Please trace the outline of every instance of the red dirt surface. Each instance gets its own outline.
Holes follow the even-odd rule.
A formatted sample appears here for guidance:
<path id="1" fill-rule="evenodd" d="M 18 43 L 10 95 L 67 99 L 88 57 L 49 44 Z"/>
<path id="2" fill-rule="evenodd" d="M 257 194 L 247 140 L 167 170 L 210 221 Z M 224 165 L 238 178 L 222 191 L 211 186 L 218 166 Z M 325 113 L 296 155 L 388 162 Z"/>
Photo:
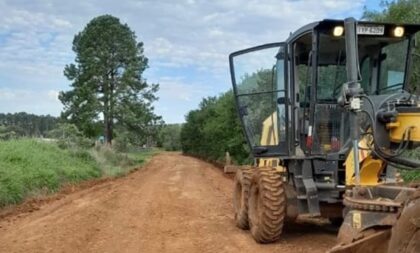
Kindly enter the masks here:
<path id="1" fill-rule="evenodd" d="M 248 231 L 244 231 L 235 227 L 233 219 L 232 195 L 233 181 L 228 177 L 224 176 L 221 170 L 208 163 L 175 153 L 164 153 L 154 157 L 145 167 L 119 179 L 101 182 L 89 188 L 73 192 L 36 206 L 31 212 L 20 212 L 10 215 L 0 220 L 0 252 L 263 252 L 279 252 L 288 253 L 309 252 L 313 253 L 324 252 L 335 244 L 335 233 L 321 226 L 309 225 L 292 225 L 287 227 L 281 240 L 275 244 L 261 245 L 255 242 Z"/>

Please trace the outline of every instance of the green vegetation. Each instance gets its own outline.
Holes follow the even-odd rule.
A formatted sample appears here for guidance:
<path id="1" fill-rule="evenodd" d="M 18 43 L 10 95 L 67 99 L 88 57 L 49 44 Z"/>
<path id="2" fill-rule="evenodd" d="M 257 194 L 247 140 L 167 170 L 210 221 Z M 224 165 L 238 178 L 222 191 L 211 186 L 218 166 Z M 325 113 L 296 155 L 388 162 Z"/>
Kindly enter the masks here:
<path id="1" fill-rule="evenodd" d="M 158 145 L 168 151 L 176 151 L 181 150 L 181 133 L 182 125 L 180 124 L 169 124 L 162 126 L 162 127 L 159 132 L 158 137 Z"/>
<path id="2" fill-rule="evenodd" d="M 61 149 L 56 145 L 29 139 L 22 139 L 20 140 L 0 141 L 0 206 L 17 203 L 23 200 L 25 197 L 40 193 L 47 193 L 56 191 L 63 183 L 75 183 L 84 180 L 101 176 L 101 172 L 95 161 L 88 152 L 79 150 L 75 151 Z"/>
<path id="3" fill-rule="evenodd" d="M 28 197 L 41 195 L 51 193 L 57 191 L 62 185 L 77 183 L 84 180 L 102 177 L 111 177 L 123 175 L 136 167 L 141 165 L 156 152 L 155 150 L 139 151 L 122 154 L 109 149 L 105 150 L 99 149 L 62 149 L 55 143 L 49 143 L 41 140 L 29 139 L 20 139 L 18 140 L 0 141 L 0 207 L 5 205 L 18 203 Z"/>
<path id="4" fill-rule="evenodd" d="M 91 151 L 91 155 L 95 158 L 101 170 L 102 175 L 106 177 L 116 177 L 123 176 L 137 167 L 142 165 L 150 159 L 151 157 L 159 152 L 159 150 L 155 149 L 135 150 L 131 150 L 123 153 L 114 151 L 114 150 L 104 146 Z"/>
<path id="5" fill-rule="evenodd" d="M 225 152 L 228 151 L 235 162 L 240 164 L 249 162 L 249 153 L 237 114 L 232 90 L 218 97 L 211 97 L 203 99 L 199 106 L 199 109 L 191 111 L 186 115 L 186 123 L 182 126 L 181 135 L 181 145 L 184 153 L 193 155 L 215 161 L 223 161 L 225 157 Z"/>
<path id="6" fill-rule="evenodd" d="M 401 170 L 400 172 L 402 177 L 406 182 L 419 181 L 420 181 L 420 171 L 418 170 Z M 416 159 L 416 160 L 420 159 L 420 148 L 418 148 L 416 149 L 407 151 L 403 154 L 404 156 L 412 159 Z"/>
<path id="7" fill-rule="evenodd" d="M 403 178 L 404 182 L 409 182 L 420 181 L 420 173 L 417 171 L 410 171 L 402 170 L 401 173 L 401 177 Z"/>
<path id="8" fill-rule="evenodd" d="M 89 139 L 83 136 L 81 132 L 77 128 L 75 125 L 67 123 L 59 123 L 56 128 L 47 133 L 47 137 L 57 140 L 58 146 L 63 149 L 68 148 L 76 149 L 79 148 L 87 148 L 92 147 L 94 143 Z"/>
<path id="9" fill-rule="evenodd" d="M 58 118 L 48 115 L 45 116 L 43 115 L 40 116 L 23 112 L 17 113 L 9 113 L 5 114 L 0 112 L 0 139 L 4 140 L 19 137 L 40 137 L 45 136 L 51 130 L 55 128 L 58 122 Z"/>

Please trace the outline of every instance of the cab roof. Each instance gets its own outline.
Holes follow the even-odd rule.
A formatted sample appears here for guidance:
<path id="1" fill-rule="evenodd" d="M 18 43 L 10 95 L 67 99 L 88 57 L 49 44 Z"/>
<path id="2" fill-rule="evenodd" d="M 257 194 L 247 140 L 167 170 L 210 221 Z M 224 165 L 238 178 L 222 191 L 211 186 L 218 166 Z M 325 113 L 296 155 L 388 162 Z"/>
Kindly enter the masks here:
<path id="1" fill-rule="evenodd" d="M 311 32 L 316 29 L 321 30 L 331 29 L 334 27 L 339 25 L 344 26 L 344 20 L 328 19 L 323 20 L 314 22 L 306 25 L 293 32 L 286 41 L 288 43 L 292 42 L 303 35 Z M 362 21 L 356 21 L 360 24 L 383 25 L 388 29 L 393 28 L 396 26 L 403 26 L 407 35 L 409 35 L 420 31 L 420 24 L 412 24 L 398 23 L 382 22 Z"/>

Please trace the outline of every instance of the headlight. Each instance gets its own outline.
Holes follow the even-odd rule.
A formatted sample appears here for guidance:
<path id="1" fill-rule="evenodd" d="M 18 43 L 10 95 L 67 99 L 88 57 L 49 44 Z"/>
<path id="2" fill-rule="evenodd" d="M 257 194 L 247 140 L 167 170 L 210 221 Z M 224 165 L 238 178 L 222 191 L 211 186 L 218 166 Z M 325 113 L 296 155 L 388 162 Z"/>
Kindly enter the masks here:
<path id="1" fill-rule="evenodd" d="M 404 34 L 404 27 L 400 26 L 396 26 L 398 27 L 395 27 L 393 31 L 393 35 L 396 37 L 402 37 Z"/>
<path id="2" fill-rule="evenodd" d="M 343 35 L 344 31 L 344 27 L 342 26 L 335 26 L 333 30 L 333 36 L 338 37 Z"/>

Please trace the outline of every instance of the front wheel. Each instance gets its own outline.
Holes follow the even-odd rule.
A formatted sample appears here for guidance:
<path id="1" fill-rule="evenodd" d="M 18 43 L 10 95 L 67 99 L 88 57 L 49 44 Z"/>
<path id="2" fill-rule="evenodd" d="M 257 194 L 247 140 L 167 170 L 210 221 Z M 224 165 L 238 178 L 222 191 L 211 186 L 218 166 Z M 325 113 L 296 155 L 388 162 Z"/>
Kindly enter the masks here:
<path id="1" fill-rule="evenodd" d="M 282 232 L 283 225 L 286 214 L 286 197 L 281 176 L 274 168 L 258 168 L 254 174 L 251 182 L 250 193 L 248 203 L 249 222 L 252 236 L 258 243 L 268 243 L 276 241 L 279 239 Z"/>

